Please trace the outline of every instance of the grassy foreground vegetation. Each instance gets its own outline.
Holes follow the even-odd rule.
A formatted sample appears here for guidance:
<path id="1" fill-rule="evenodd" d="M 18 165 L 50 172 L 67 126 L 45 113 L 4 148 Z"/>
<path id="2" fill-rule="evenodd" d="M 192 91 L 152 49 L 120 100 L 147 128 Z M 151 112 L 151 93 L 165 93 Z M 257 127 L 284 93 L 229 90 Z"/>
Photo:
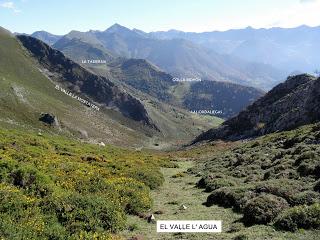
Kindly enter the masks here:
<path id="1" fill-rule="evenodd" d="M 271 226 L 276 230 L 295 232 L 300 229 L 320 230 L 320 129 L 320 124 L 315 124 L 302 127 L 296 130 L 272 134 L 233 146 L 230 150 L 217 151 L 210 157 L 190 171 L 199 174 L 203 177 L 198 181 L 198 187 L 204 188 L 206 192 L 210 193 L 206 201 L 207 206 L 216 205 L 232 209 L 236 212 L 242 214 L 241 222 L 247 227 L 259 224 Z"/>
<path id="2" fill-rule="evenodd" d="M 300 229 L 296 232 L 286 231 L 276 231 L 273 226 L 261 224 L 257 225 L 247 226 L 242 222 L 242 213 L 236 212 L 231 209 L 216 205 L 208 207 L 204 204 L 207 198 L 210 194 L 195 186 L 195 184 L 201 177 L 196 174 L 192 174 L 187 170 L 199 164 L 199 162 L 176 158 L 179 168 L 161 168 L 166 182 L 157 189 L 151 191 L 151 195 L 154 201 L 152 208 L 146 214 L 154 214 L 156 220 L 223 220 L 223 229 L 222 233 L 156 233 L 156 224 L 148 223 L 142 216 L 129 215 L 128 220 L 129 227 L 120 234 L 126 239 L 135 240 L 179 240 L 183 239 L 187 240 L 228 240 L 233 239 L 260 240 L 266 239 L 279 240 L 284 240 L 288 239 L 293 240 L 319 240 L 320 230 L 304 230 Z M 181 205 L 185 205 L 187 209 L 181 209 Z"/>
<path id="3" fill-rule="evenodd" d="M 82 143 L 78 141 L 56 136 L 41 135 L 13 130 L 6 130 L 0 129 L 0 238 L 6 239 L 116 239 L 116 233 L 126 228 L 126 218 L 128 214 L 136 214 L 151 207 L 150 189 L 156 189 L 165 181 L 160 171 L 160 166 L 172 166 L 165 157 L 144 152 L 123 149 L 109 146 L 103 147 L 96 145 Z"/>

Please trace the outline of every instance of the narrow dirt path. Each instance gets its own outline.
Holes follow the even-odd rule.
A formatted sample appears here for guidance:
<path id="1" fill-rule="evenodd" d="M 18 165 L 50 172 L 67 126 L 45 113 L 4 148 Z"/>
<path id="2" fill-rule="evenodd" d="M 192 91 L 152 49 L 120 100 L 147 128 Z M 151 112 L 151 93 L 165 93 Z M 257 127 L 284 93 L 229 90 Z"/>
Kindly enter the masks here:
<path id="1" fill-rule="evenodd" d="M 188 170 L 187 169 L 193 166 L 194 162 L 192 161 L 178 161 L 179 168 L 163 168 L 162 170 L 165 180 L 164 184 L 158 190 L 152 191 L 152 197 L 154 201 L 153 208 L 148 212 L 152 213 L 159 211 L 164 212 L 161 214 L 154 214 L 156 220 L 223 220 L 223 229 L 229 229 L 230 224 L 241 217 L 239 214 L 234 213 L 231 209 L 227 209 L 216 206 L 208 207 L 202 205 L 206 200 L 208 193 L 203 192 L 203 190 L 195 187 L 195 183 L 199 180 L 199 178 L 184 172 Z M 207 239 L 230 239 L 230 235 L 226 233 L 212 233 L 208 234 L 198 233 L 156 233 L 156 224 L 149 223 L 144 219 L 134 216 L 130 216 L 128 222 L 133 230 L 124 232 L 124 236 L 128 238 L 135 236 L 140 240 L 141 239 L 190 239 L 200 240 Z M 188 208 L 184 210 L 180 210 L 181 205 L 184 205 Z"/>

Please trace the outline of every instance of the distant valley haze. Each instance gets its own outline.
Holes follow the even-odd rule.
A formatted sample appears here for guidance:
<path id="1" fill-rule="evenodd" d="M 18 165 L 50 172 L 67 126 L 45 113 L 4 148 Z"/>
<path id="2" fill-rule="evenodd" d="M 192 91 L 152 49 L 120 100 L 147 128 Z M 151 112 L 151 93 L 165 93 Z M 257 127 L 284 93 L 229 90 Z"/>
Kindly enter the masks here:
<path id="1" fill-rule="evenodd" d="M 136 28 L 131 29 L 116 23 L 103 31 L 91 30 L 84 32 L 73 30 L 65 35 L 57 35 L 44 31 L 36 31 L 31 35 L 68 54 L 67 49 L 74 45 L 76 40 L 100 47 L 116 57 L 137 58 L 146 59 L 167 72 L 179 77 L 199 77 L 205 80 L 210 80 L 232 82 L 267 90 L 284 80 L 289 74 L 304 72 L 313 73 L 318 69 L 320 64 L 319 47 L 317 43 L 320 36 L 320 27 L 311 27 L 304 25 L 293 28 L 263 28 L 257 29 L 249 27 L 224 31 L 217 31 L 197 33 L 193 32 L 185 32 L 176 30 L 145 32 Z"/>

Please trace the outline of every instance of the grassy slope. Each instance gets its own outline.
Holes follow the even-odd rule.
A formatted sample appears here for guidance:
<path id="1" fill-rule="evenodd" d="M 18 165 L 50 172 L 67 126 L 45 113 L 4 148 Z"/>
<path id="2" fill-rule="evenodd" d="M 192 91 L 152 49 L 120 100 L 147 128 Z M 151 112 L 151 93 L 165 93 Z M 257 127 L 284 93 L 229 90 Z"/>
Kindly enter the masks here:
<path id="1" fill-rule="evenodd" d="M 47 239 L 54 236 L 54 239 L 67 239 L 71 236 L 85 236 L 80 239 L 90 239 L 94 236 L 99 236 L 103 239 L 108 239 L 108 233 L 114 233 L 126 227 L 126 214 L 133 214 L 148 209 L 152 203 L 149 193 L 149 189 L 156 189 L 164 181 L 159 167 L 172 165 L 164 157 L 146 152 L 128 150 L 111 146 L 101 147 L 96 145 L 83 143 L 59 136 L 54 137 L 49 134 L 39 135 L 30 131 L 4 130 L 0 129 L 0 236 L 6 239 L 22 239 L 22 237 L 30 239 Z"/>
<path id="2" fill-rule="evenodd" d="M 92 67 L 91 65 L 90 70 L 100 75 L 108 77 L 118 85 L 123 88 L 136 98 L 143 102 L 150 116 L 161 131 L 161 133 L 150 141 L 147 145 L 149 147 L 155 147 L 154 144 L 159 144 L 159 148 L 165 147 L 165 148 L 171 145 L 176 146 L 182 143 L 187 143 L 193 139 L 193 136 L 197 136 L 202 132 L 211 127 L 216 127 L 224 121 L 218 117 L 210 116 L 203 116 L 195 114 L 192 114 L 187 110 L 161 102 L 155 98 L 129 86 L 120 81 L 111 74 L 106 66 L 100 66 Z"/>
<path id="3" fill-rule="evenodd" d="M 132 151 L 109 146 L 103 147 L 87 144 L 61 137 L 52 137 L 49 133 L 40 136 L 32 132 L 0 130 L 0 174 L 1 216 L 2 222 L 1 235 L 6 236 L 10 239 L 19 239 L 22 234 L 36 240 L 42 236 L 50 236 L 54 235 L 61 239 L 65 239 L 66 234 L 82 235 L 86 239 L 92 238 L 93 231 L 106 237 L 106 230 L 118 231 L 122 230 L 121 235 L 125 237 L 142 235 L 147 239 L 230 239 L 243 235 L 250 239 L 318 239 L 319 231 L 300 231 L 294 233 L 277 231 L 271 226 L 255 225 L 246 228 L 241 222 L 242 213 L 233 212 L 231 208 L 225 208 L 214 205 L 209 208 L 203 205 L 209 194 L 194 185 L 201 178 L 186 171 L 191 168 L 207 161 L 215 155 L 230 154 L 230 146 L 226 144 L 193 148 L 187 151 L 173 152 L 166 154 L 157 154 L 149 152 Z M 126 224 L 124 212 L 140 212 L 151 213 L 158 210 L 163 210 L 164 214 L 156 215 L 156 219 L 170 220 L 175 219 L 222 219 L 224 232 L 220 234 L 156 234 L 155 224 L 149 224 L 143 219 L 136 216 L 129 215 Z M 100 225 L 105 221 L 90 221 L 100 219 L 100 213 L 106 210 L 111 215 L 108 221 L 112 221 L 112 228 Z M 168 164 L 167 158 L 175 159 L 180 168 L 167 168 Z M 182 203 L 188 207 L 185 211 L 178 210 Z M 226 170 L 220 166 L 219 170 L 227 175 Z M 150 198 L 148 187 L 153 189 Z M 271 137 L 266 137 L 265 142 L 270 142 Z M 96 208 L 102 204 L 106 209 Z M 91 233 L 86 233 L 85 229 L 90 229 Z M 154 203 L 151 208 L 151 197 Z M 308 133 L 304 128 L 301 132 Z M 160 174 L 159 167 L 163 166 Z M 98 196 L 104 196 L 103 200 Z M 27 223 L 33 223 L 32 227 Z M 47 204 L 51 209 L 46 208 Z M 83 218 L 83 214 L 88 217 Z M 150 206 L 151 210 L 147 211 Z"/>
<path id="4" fill-rule="evenodd" d="M 79 131 L 86 131 L 90 137 L 99 141 L 111 142 L 119 144 L 141 144 L 145 137 L 141 134 L 125 126 L 127 120 L 114 111 L 107 112 L 99 111 L 101 112 L 94 111 L 83 105 L 77 101 L 56 90 L 54 83 L 50 82 L 39 70 L 35 62 L 21 47 L 17 40 L 2 31 L 0 35 L 1 40 L 0 53 L 0 84 L 1 88 L 0 97 L 0 107 L 1 111 L 0 124 L 8 125 L 3 122 L 16 122 L 15 127 L 47 129 L 38 120 L 40 112 L 48 112 L 57 116 L 61 124 L 61 128 L 67 132 L 79 135 Z"/>
<path id="5" fill-rule="evenodd" d="M 180 168 L 161 168 L 164 175 L 165 183 L 158 189 L 152 191 L 152 196 L 154 200 L 154 205 L 148 213 L 149 214 L 159 210 L 163 210 L 163 214 L 154 214 L 157 220 L 223 220 L 223 233 L 219 234 L 214 233 L 210 234 L 188 233 L 156 233 L 156 224 L 148 223 L 145 219 L 134 216 L 129 216 L 128 223 L 131 231 L 127 230 L 123 231 L 121 235 L 125 237 L 132 237 L 143 236 L 147 240 L 153 240 L 160 239 L 164 240 L 183 239 L 193 240 L 216 239 L 234 239 L 239 236 L 246 236 L 242 239 L 275 239 L 280 240 L 291 239 L 296 240 L 300 239 L 317 240 L 320 233 L 319 231 L 311 231 L 287 232 L 275 231 L 271 226 L 257 225 L 246 228 L 241 222 L 241 214 L 234 212 L 229 208 L 225 208 L 215 205 L 209 208 L 203 205 L 209 194 L 193 185 L 201 178 L 185 172 L 190 168 L 195 166 L 196 162 L 187 160 L 180 158 L 177 163 Z M 179 210 L 179 207 L 183 204 L 188 208 L 185 210 Z M 182 177 L 174 178 L 171 176 L 176 176 L 183 172 Z"/>
<path id="6" fill-rule="evenodd" d="M 147 213 L 150 214 L 162 209 L 163 214 L 154 216 L 159 220 L 187 219 L 198 220 L 202 219 L 223 220 L 223 234 L 157 234 L 155 224 L 147 223 L 144 219 L 132 216 L 129 219 L 133 231 L 124 231 L 123 236 L 134 236 L 145 235 L 147 239 L 299 239 L 319 239 L 320 232 L 319 225 L 320 214 L 319 209 L 320 196 L 319 191 L 320 187 L 319 174 L 319 148 L 320 124 L 305 126 L 296 130 L 280 133 L 271 134 L 248 142 L 215 142 L 168 153 L 169 158 L 176 160 L 180 167 L 171 169 L 165 168 L 161 169 L 165 179 L 164 184 L 157 190 L 151 191 L 154 199 L 154 207 Z M 287 209 L 276 212 L 277 217 L 267 224 L 248 224 L 244 222 L 246 216 L 244 208 L 248 205 L 254 203 L 253 198 L 264 196 L 267 191 L 271 196 L 285 199 L 289 205 Z M 262 207 L 266 207 L 261 215 L 257 214 L 256 216 L 263 216 L 270 213 L 269 203 L 265 202 Z M 206 190 L 194 186 L 202 179 L 206 179 L 204 186 Z M 188 207 L 185 211 L 178 210 L 182 203 Z M 317 230 L 309 229 L 312 221 Z M 217 196 L 214 200 L 209 198 L 213 195 Z M 223 196 L 216 193 L 227 193 Z"/>

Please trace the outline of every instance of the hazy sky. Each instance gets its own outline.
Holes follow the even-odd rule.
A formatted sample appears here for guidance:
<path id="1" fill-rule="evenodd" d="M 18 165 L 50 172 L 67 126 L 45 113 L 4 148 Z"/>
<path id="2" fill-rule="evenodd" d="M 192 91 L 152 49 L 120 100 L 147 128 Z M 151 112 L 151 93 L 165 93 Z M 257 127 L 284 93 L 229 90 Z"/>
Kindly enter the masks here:
<path id="1" fill-rule="evenodd" d="M 198 32 L 239 28 L 250 26 L 257 28 L 283 27 L 293 27 L 305 24 L 311 26 L 320 26 L 320 0 L 0 0 L 0 26 L 4 27 L 13 32 L 30 33 L 39 30 L 45 30 L 55 34 L 64 34 L 72 30 L 86 31 L 91 29 L 96 30 L 104 30 L 113 24 L 118 23 L 130 28 L 137 28 L 147 32 L 173 29 Z"/>

